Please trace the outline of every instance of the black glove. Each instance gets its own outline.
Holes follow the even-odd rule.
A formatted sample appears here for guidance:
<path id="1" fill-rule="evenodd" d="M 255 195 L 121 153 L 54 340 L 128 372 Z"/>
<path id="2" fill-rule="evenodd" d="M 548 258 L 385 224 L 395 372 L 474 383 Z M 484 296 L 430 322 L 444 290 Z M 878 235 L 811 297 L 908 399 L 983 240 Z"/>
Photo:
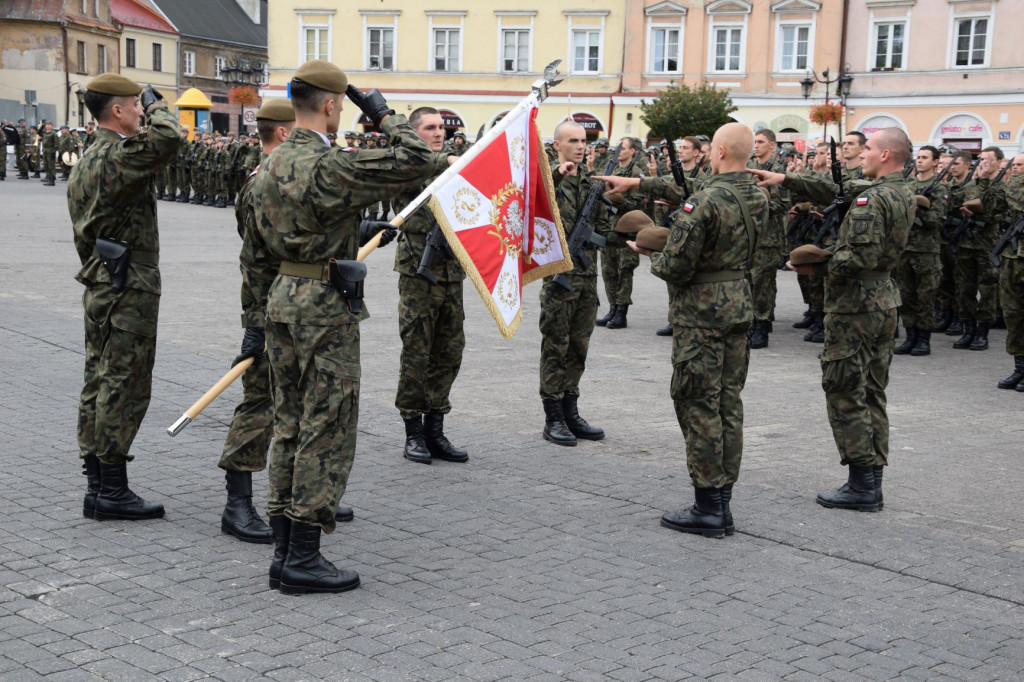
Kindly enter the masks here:
<path id="1" fill-rule="evenodd" d="M 388 107 L 387 103 L 383 95 L 376 88 L 365 93 L 361 91 L 355 86 L 350 84 L 347 88 L 346 93 L 349 98 L 375 125 L 379 126 L 382 119 L 386 116 L 395 114 L 394 110 Z"/>
<path id="2" fill-rule="evenodd" d="M 233 360 L 232 367 L 249 357 L 254 358 L 253 367 L 258 367 L 265 354 L 265 333 L 264 329 L 247 327 L 244 331 L 241 347 L 241 353 Z"/>
<path id="3" fill-rule="evenodd" d="M 164 98 L 160 92 L 154 89 L 152 85 L 147 85 L 140 96 L 140 101 L 144 111 L 147 110 L 150 105 L 157 101 L 162 101 Z"/>
<path id="4" fill-rule="evenodd" d="M 360 222 L 359 231 L 359 240 L 360 246 L 364 246 L 379 232 L 383 231 L 379 245 L 381 247 L 386 246 L 398 236 L 398 229 L 389 222 L 372 220 L 367 219 Z"/>

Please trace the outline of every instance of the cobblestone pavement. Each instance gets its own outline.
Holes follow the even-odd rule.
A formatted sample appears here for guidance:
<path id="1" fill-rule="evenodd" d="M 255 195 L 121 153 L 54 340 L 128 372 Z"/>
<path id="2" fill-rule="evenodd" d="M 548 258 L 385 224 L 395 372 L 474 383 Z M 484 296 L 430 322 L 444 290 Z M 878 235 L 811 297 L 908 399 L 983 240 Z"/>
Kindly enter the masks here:
<path id="1" fill-rule="evenodd" d="M 780 273 L 780 305 L 770 348 L 754 353 L 747 390 L 746 460 L 733 503 L 739 533 L 723 541 L 687 536 L 658 527 L 659 514 L 691 501 L 682 443 L 668 395 L 670 341 L 652 334 L 665 321 L 665 285 L 640 268 L 627 330 L 595 330 L 580 406 L 584 416 L 607 431 L 607 440 L 563 449 L 544 442 L 537 386 L 539 285 L 527 288 L 525 319 L 515 340 L 503 341 L 472 288 L 467 288 L 467 350 L 447 426 L 453 441 L 471 450 L 469 464 L 414 465 L 401 458 L 402 426 L 393 404 L 399 347 L 392 250 L 371 255 L 358 450 L 347 501 L 357 518 L 324 540 L 324 554 L 363 576 L 360 589 L 342 595 L 287 597 L 266 587 L 270 546 L 247 545 L 219 533 L 225 492 L 217 461 L 239 388 L 233 387 L 175 440 L 164 429 L 227 369 L 239 343 L 237 240 L 231 211 L 160 202 L 164 286 L 152 406 L 134 448 L 133 488 L 168 507 L 165 520 L 99 523 L 81 517 L 83 482 L 76 459 L 75 413 L 83 360 L 79 286 L 63 190 L 7 177 L 0 191 L 0 680 L 166 679 L 383 680 L 572 680 L 723 679 L 758 680 L 1013 680 L 1024 671 L 1024 505 L 1020 505 L 1023 395 L 994 388 L 1012 367 L 997 330 L 989 352 L 953 351 L 949 337 L 936 337 L 933 357 L 895 359 L 890 390 L 893 465 L 886 476 L 886 511 L 875 515 L 827 510 L 814 504 L 814 493 L 842 482 L 819 385 L 818 349 L 789 327 L 803 309 L 792 273 Z M 258 507 L 265 502 L 265 476 L 256 476 Z"/>

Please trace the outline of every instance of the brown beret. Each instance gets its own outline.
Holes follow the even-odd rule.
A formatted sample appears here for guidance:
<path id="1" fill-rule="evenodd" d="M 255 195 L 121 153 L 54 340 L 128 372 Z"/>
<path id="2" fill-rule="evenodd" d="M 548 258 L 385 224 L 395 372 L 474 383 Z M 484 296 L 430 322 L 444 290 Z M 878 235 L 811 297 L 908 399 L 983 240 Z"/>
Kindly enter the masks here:
<path id="1" fill-rule="evenodd" d="M 654 251 L 662 251 L 667 243 L 670 232 L 668 228 L 658 226 L 652 225 L 641 230 L 637 235 L 635 242 L 638 247 Z"/>
<path id="2" fill-rule="evenodd" d="M 137 83 L 127 78 L 117 74 L 111 73 L 104 73 L 92 79 L 86 86 L 87 90 L 101 94 L 116 96 L 137 96 L 142 92 L 143 88 Z"/>
<path id="3" fill-rule="evenodd" d="M 264 120 L 280 122 L 287 122 L 295 120 L 295 114 L 293 106 L 290 100 L 282 98 L 271 99 L 262 105 L 256 113 L 257 120 Z"/>
<path id="4" fill-rule="evenodd" d="M 925 196 L 921 195 L 916 195 L 916 202 L 918 207 L 926 209 L 930 208 L 931 201 Z"/>
<path id="5" fill-rule="evenodd" d="M 324 60 L 311 60 L 300 66 L 293 76 L 293 80 L 299 81 L 328 92 L 335 93 L 344 93 L 348 85 L 348 79 L 344 72 L 332 63 Z"/>
<path id="6" fill-rule="evenodd" d="M 654 224 L 650 217 L 641 210 L 633 210 L 623 214 L 618 221 L 615 228 L 616 232 L 624 234 L 636 234 L 645 228 L 652 227 Z"/>
<path id="7" fill-rule="evenodd" d="M 819 263 L 825 262 L 833 256 L 832 252 L 826 250 L 818 247 L 812 244 L 805 244 L 794 249 L 790 252 L 789 259 L 793 265 L 801 265 Z"/>

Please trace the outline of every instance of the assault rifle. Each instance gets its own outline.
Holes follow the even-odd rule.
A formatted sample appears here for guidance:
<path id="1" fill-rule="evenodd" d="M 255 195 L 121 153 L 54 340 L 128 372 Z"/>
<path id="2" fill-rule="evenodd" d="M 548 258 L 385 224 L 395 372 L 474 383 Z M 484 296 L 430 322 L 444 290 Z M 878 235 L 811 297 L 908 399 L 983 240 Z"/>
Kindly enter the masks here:
<path id="1" fill-rule="evenodd" d="M 948 164 L 945 169 L 933 179 L 933 181 L 922 191 L 921 195 L 928 199 L 930 203 L 933 199 L 933 194 L 936 187 L 944 181 L 950 170 L 950 166 Z M 919 215 L 915 215 L 913 223 L 913 227 L 919 229 L 924 227 L 923 221 Z"/>
<path id="2" fill-rule="evenodd" d="M 837 157 L 835 140 L 833 136 L 830 143 L 831 171 L 833 182 L 838 186 L 839 190 L 835 197 L 828 207 L 824 210 L 821 225 L 815 236 L 814 245 L 821 248 L 826 235 L 830 235 L 833 239 L 837 236 L 839 228 L 849 209 L 851 198 L 847 194 L 843 182 L 842 167 Z"/>
<path id="3" fill-rule="evenodd" d="M 804 213 L 798 213 L 792 217 L 787 228 L 786 237 L 787 243 L 794 248 L 803 244 L 808 232 L 814 227 L 815 217 L 809 212 Z"/>
<path id="4" fill-rule="evenodd" d="M 691 193 L 682 166 L 681 162 L 678 158 L 674 143 L 668 145 L 668 153 L 670 161 L 670 168 L 675 184 L 680 188 L 682 199 L 680 205 L 688 199 Z M 678 210 L 678 208 L 674 211 L 666 213 L 662 220 L 662 226 L 666 227 L 670 225 L 673 217 Z"/>
<path id="5" fill-rule="evenodd" d="M 568 246 L 571 257 L 575 259 L 585 268 L 590 267 L 590 260 L 584 251 L 591 246 L 602 247 L 607 243 L 605 237 L 597 234 L 590 228 L 590 221 L 597 203 L 602 197 L 604 190 L 604 183 L 598 182 L 593 182 L 577 217 L 576 223 L 568 239 Z M 621 143 L 612 150 L 602 175 L 610 175 L 614 169 L 621 147 Z M 563 272 L 553 278 L 554 282 L 565 289 L 571 291 L 573 287 Z M 636 161 L 636 153 L 632 161 Z M 631 162 L 629 169 L 633 168 Z"/>
<path id="6" fill-rule="evenodd" d="M 985 221 L 970 216 L 966 216 L 960 219 L 960 224 L 951 236 L 949 245 L 951 253 L 956 253 L 959 242 L 965 234 L 972 239 L 975 230 L 983 230 L 985 226 Z M 991 183 L 993 187 L 1001 182 L 1011 164 L 1006 164 L 1000 171 Z M 973 167 L 971 173 L 963 184 L 967 182 L 974 173 Z"/>
<path id="7" fill-rule="evenodd" d="M 451 259 L 454 255 L 439 224 L 435 222 L 427 237 L 426 243 L 416 274 L 432 284 L 437 284 L 436 276 L 432 273 L 432 268 L 439 253 Z"/>
<path id="8" fill-rule="evenodd" d="M 1005 230 L 988 257 L 990 263 L 994 266 L 1000 266 L 999 255 L 1005 249 L 1007 245 L 1011 245 L 1013 253 L 1018 250 L 1019 242 L 1024 235 L 1024 208 L 1016 216 Z"/>

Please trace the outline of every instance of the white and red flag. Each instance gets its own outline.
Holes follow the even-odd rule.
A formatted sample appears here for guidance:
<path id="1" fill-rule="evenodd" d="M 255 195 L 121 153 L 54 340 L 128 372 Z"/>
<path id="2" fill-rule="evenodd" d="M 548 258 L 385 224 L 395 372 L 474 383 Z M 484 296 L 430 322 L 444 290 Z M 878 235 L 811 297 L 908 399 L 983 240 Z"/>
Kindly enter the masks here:
<path id="1" fill-rule="evenodd" d="M 501 123 L 504 130 L 473 155 L 466 165 L 431 195 L 430 206 L 453 251 L 477 289 L 505 338 L 514 336 L 522 317 L 522 286 L 532 281 L 571 270 L 573 265 L 554 195 L 551 173 L 536 125 L 537 103 L 535 98 L 532 105 L 509 113 L 516 118 Z"/>

